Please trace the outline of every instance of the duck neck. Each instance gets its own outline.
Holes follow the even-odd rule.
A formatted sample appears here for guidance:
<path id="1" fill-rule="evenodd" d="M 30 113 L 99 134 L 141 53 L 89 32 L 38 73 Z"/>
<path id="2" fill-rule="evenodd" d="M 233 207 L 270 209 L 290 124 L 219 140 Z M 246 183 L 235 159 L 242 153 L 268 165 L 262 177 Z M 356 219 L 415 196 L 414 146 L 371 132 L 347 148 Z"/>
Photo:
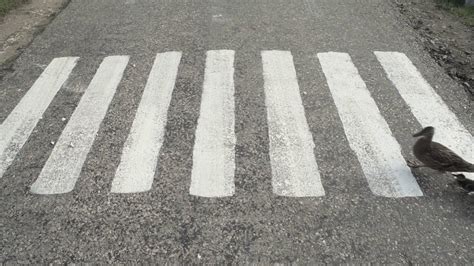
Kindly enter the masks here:
<path id="1" fill-rule="evenodd" d="M 430 133 L 423 136 L 425 137 L 421 138 L 427 141 L 430 142 L 431 142 L 433 138 L 434 134 Z"/>
<path id="2" fill-rule="evenodd" d="M 432 139 L 432 135 L 431 137 L 425 136 L 424 136 L 420 138 L 416 141 L 414 148 L 419 151 L 429 149 L 429 148 L 431 145 Z"/>

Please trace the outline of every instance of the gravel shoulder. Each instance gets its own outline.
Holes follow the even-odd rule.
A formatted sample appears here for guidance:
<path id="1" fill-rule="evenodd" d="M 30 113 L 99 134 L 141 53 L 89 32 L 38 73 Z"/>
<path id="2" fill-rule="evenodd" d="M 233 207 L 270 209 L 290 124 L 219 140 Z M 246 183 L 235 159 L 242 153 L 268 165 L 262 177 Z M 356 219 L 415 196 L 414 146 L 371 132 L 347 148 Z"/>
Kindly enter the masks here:
<path id="1" fill-rule="evenodd" d="M 24 4 L 16 9 L 12 10 L 6 15 L 0 18 L 0 80 L 6 72 L 11 67 L 11 63 L 21 54 L 22 50 L 30 44 L 36 35 L 40 33 L 49 22 L 68 4 L 69 0 L 44 0 L 38 1 L 34 0 Z"/>
<path id="2" fill-rule="evenodd" d="M 461 18 L 440 7 L 433 0 L 422 1 L 396 0 L 393 3 L 399 10 L 402 16 L 413 29 L 418 32 L 420 39 L 424 47 L 437 62 L 442 67 L 443 67 L 448 75 L 462 85 L 471 101 L 474 100 L 474 44 L 474 27 L 463 22 Z"/>

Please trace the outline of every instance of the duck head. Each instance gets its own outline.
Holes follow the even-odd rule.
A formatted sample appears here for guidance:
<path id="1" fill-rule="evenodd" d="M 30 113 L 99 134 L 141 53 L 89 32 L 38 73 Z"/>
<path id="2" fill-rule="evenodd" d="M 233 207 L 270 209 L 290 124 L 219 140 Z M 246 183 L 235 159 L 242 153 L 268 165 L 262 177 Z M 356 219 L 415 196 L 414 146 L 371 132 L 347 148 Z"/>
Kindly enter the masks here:
<path id="1" fill-rule="evenodd" d="M 413 135 L 413 137 L 420 137 L 420 136 L 425 138 L 432 139 L 434 134 L 434 127 L 430 126 L 423 128 L 421 131 Z"/>
<path id="2" fill-rule="evenodd" d="M 465 175 L 461 174 L 452 174 L 456 180 L 461 181 L 465 181 L 467 178 L 466 179 Z"/>

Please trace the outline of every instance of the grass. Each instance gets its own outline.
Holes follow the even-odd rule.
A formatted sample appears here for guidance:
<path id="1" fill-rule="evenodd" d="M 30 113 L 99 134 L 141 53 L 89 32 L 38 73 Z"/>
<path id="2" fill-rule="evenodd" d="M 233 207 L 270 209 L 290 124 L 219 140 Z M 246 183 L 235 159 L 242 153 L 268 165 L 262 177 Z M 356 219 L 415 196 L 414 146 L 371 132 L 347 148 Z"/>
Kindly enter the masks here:
<path id="1" fill-rule="evenodd" d="M 445 9 L 458 16 L 462 18 L 466 23 L 467 24 L 471 26 L 474 26 L 474 6 L 464 6 L 464 0 L 436 0 L 437 6 L 441 8 Z"/>
<path id="2" fill-rule="evenodd" d="M 8 11 L 28 1 L 26 0 L 0 0 L 0 16 L 1 16 L 5 15 Z"/>

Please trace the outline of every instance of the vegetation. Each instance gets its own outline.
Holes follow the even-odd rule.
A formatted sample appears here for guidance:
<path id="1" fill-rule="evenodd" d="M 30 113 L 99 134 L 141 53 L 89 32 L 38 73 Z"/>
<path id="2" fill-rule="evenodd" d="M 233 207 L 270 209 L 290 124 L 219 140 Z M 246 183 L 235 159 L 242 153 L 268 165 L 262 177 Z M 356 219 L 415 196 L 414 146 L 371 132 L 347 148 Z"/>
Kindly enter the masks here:
<path id="1" fill-rule="evenodd" d="M 464 19 L 464 20 L 468 25 L 473 26 L 474 26 L 474 6 L 464 6 L 464 0 L 436 0 L 437 6 L 444 9 L 448 10 L 458 16 Z"/>
<path id="2" fill-rule="evenodd" d="M 26 0 L 0 0 L 0 16 L 1 16 L 5 15 L 8 11 L 28 1 Z"/>

